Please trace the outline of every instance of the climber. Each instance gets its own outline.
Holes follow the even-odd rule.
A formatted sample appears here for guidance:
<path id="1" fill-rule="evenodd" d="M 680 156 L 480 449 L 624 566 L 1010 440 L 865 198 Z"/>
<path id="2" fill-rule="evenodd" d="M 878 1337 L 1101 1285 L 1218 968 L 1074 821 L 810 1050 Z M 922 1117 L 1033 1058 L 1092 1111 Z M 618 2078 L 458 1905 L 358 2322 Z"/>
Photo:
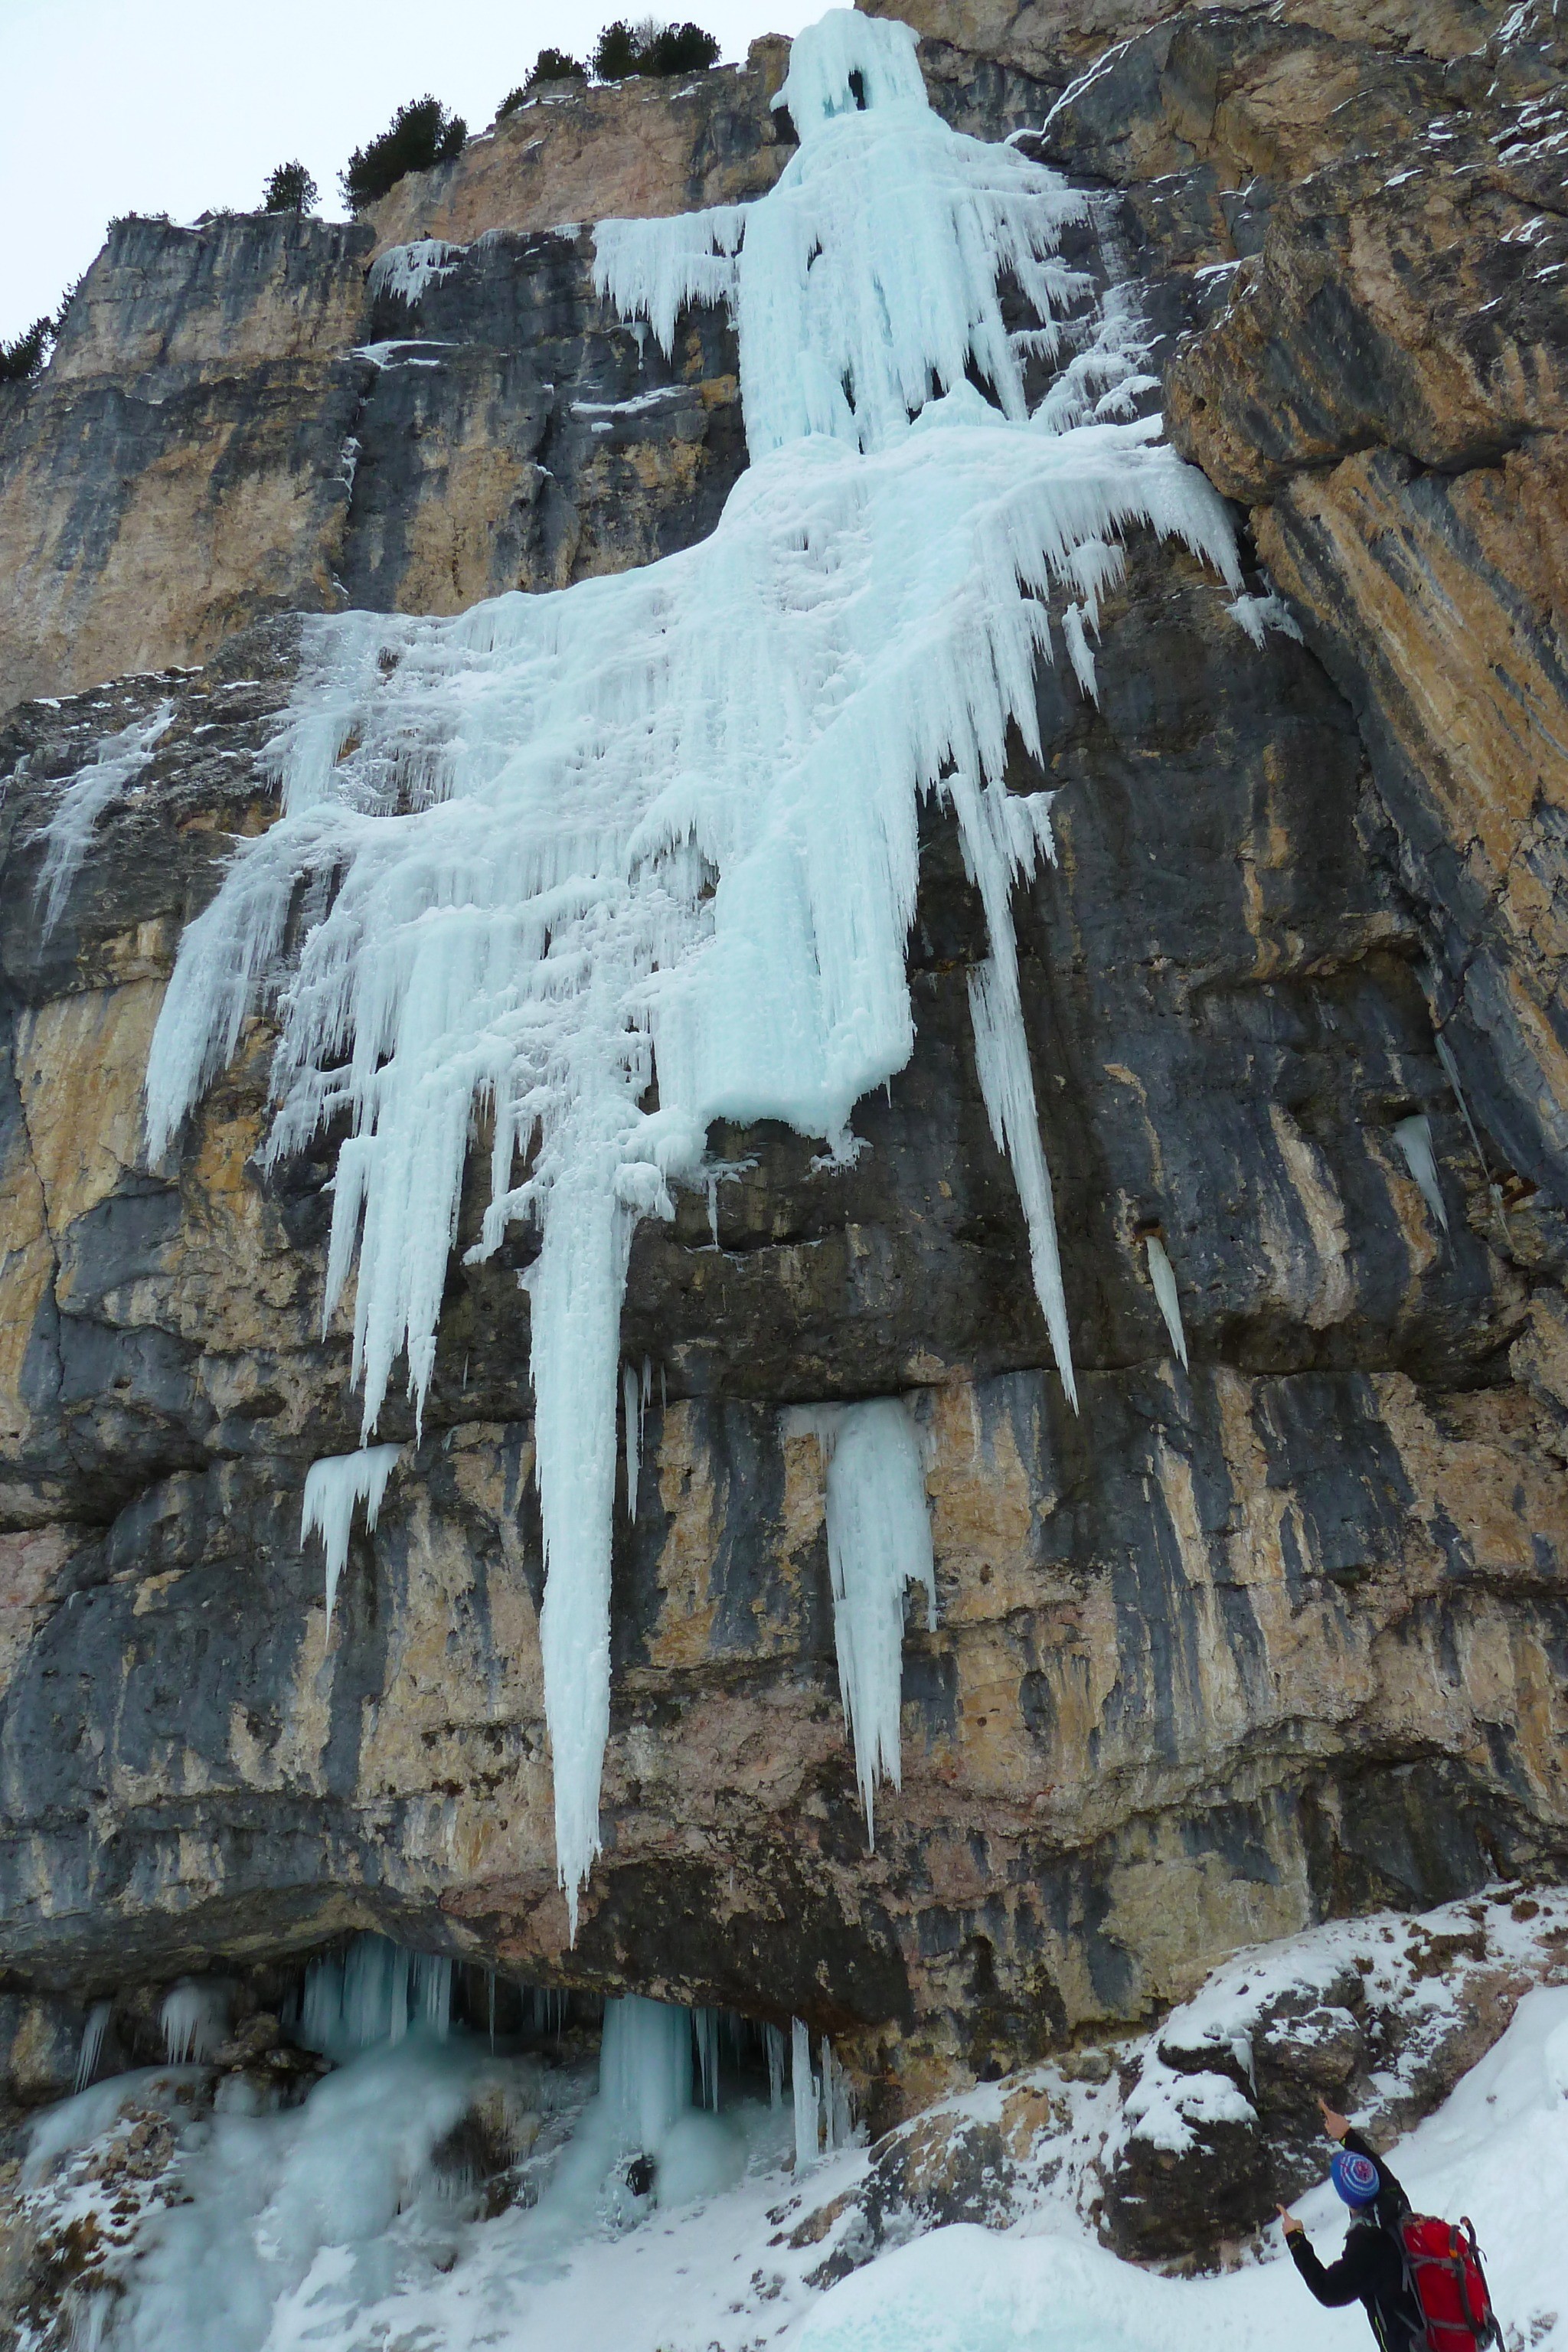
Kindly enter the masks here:
<path id="1" fill-rule="evenodd" d="M 1402 2186 L 1348 2121 L 1320 2098 L 1325 2131 L 1342 2145 L 1330 2168 L 1333 2185 L 1354 2216 L 1340 2259 L 1326 2268 L 1313 2250 L 1298 2216 L 1279 2207 L 1288 2249 L 1309 2289 L 1321 2305 L 1337 2307 L 1362 2301 L 1382 2352 L 1415 2352 L 1428 2341 L 1423 2314 L 1409 2284 L 1399 2224 L 1411 2204 Z"/>

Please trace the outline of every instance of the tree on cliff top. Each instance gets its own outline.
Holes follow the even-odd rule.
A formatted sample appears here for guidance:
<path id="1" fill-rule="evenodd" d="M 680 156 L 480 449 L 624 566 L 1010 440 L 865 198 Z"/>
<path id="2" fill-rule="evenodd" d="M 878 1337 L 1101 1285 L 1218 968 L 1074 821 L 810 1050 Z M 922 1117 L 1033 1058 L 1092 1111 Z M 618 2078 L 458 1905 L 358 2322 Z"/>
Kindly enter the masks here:
<path id="1" fill-rule="evenodd" d="M 717 62 L 720 53 L 719 40 L 692 22 L 669 26 L 651 18 L 631 25 L 617 19 L 602 31 L 592 59 L 595 76 L 603 82 L 637 76 L 668 77 L 706 70 Z"/>
<path id="2" fill-rule="evenodd" d="M 467 134 L 463 118 L 448 115 L 436 97 L 428 95 L 398 108 L 387 131 L 363 148 L 356 148 L 340 179 L 345 203 L 356 212 L 387 194 L 406 173 L 455 159 L 462 151 Z"/>
<path id="3" fill-rule="evenodd" d="M 263 208 L 268 214 L 290 213 L 304 214 L 312 211 L 320 196 L 317 183 L 303 163 L 298 160 L 277 166 L 268 177 L 264 189 Z"/>

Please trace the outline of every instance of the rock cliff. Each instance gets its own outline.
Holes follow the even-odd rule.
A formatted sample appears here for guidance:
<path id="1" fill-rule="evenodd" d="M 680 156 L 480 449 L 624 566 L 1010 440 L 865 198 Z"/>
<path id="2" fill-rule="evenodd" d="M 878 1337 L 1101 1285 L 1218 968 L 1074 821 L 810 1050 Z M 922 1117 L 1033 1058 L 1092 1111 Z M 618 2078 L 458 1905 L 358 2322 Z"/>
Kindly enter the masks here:
<path id="1" fill-rule="evenodd" d="M 389 1407 L 382 1433 L 407 1448 L 329 1619 L 299 1516 L 307 1465 L 357 1443 L 345 1321 L 321 1328 L 330 1150 L 261 1173 L 270 1027 L 258 1017 L 170 1165 L 149 1165 L 140 1114 L 147 1045 L 183 929 L 276 806 L 268 758 L 312 610 L 458 610 L 501 588 L 556 586 L 701 539 L 745 461 L 728 322 L 689 308 L 670 362 L 592 294 L 590 236 L 547 219 L 760 194 L 786 154 L 773 50 L 689 93 L 594 92 L 527 110 L 360 223 L 121 224 L 87 280 L 48 373 L 0 416 L 0 538 L 14 591 L 6 698 L 30 693 L 0 740 L 4 1093 L 1 1954 L 33 2010 L 14 2029 L 12 2095 L 48 2095 L 86 2002 L 209 1964 L 272 1965 L 358 1926 L 542 1983 L 717 2003 L 833 2034 L 876 2121 L 1180 2001 L 1226 1952 L 1380 1903 L 1437 1903 L 1568 1853 L 1568 1197 L 1563 978 L 1564 643 L 1561 58 L 1541 26 L 1456 5 L 1334 11 L 917 15 L 937 100 L 963 127 L 1013 132 L 1102 194 L 1082 259 L 1142 305 L 1179 443 L 1249 515 L 1258 569 L 1243 608 L 1194 562 L 1143 541 L 1102 609 L 1097 705 L 1063 667 L 1039 674 L 1040 764 L 1017 749 L 1010 785 L 1053 788 L 1059 855 L 1015 909 L 1083 1401 L 1075 1418 L 1050 1364 L 1014 1188 L 992 1139 L 968 1039 L 967 974 L 987 951 L 977 895 L 946 822 L 928 821 L 913 952 L 918 1040 L 909 1069 L 859 1109 L 851 1166 L 768 1127 L 711 1138 L 734 1175 L 636 1242 L 622 1348 L 654 1374 L 638 1511 L 617 1517 L 605 1847 L 571 1948 L 553 1869 L 537 1630 L 542 1580 L 519 1241 L 468 1266 L 481 1201 L 464 1205 L 423 1434 Z M 789 1405 L 903 1392 L 927 1440 L 939 1623 L 906 1637 L 902 1790 L 885 1792 L 868 1852 L 836 1685 L 819 1459 Z M 100 740 L 167 713 L 147 763 L 104 809 L 55 929 L 38 888 L 48 818 Z M 1152 1237 L 1174 1265 L 1188 1364 L 1178 1361 L 1150 1279 Z M 1436 1160 L 1424 1185 L 1407 1138 L 1426 1119 Z"/>

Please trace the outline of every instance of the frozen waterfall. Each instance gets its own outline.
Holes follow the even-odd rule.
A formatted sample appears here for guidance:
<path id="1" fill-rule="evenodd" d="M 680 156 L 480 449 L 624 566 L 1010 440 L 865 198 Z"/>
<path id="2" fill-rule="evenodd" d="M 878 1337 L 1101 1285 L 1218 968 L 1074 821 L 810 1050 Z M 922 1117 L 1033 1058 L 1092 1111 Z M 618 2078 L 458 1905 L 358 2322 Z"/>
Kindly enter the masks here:
<path id="1" fill-rule="evenodd" d="M 991 1120 L 1018 1180 L 1036 1287 L 1063 1381 L 1073 1383 L 1050 1190 L 1018 992 L 1009 894 L 1049 850 L 1048 795 L 1014 796 L 1002 782 L 1009 730 L 1037 754 L 1035 672 L 1054 653 L 1049 599 L 1065 593 L 1064 643 L 1087 691 L 1100 595 L 1121 572 L 1121 534 L 1140 524 L 1179 540 L 1241 587 L 1224 506 L 1204 480 L 1126 413 L 1127 331 L 1079 334 L 1071 399 L 1025 414 L 1023 352 L 1048 354 L 1089 289 L 1058 261 L 1058 237 L 1088 202 L 1047 169 L 950 131 L 926 105 L 908 27 L 837 10 L 795 40 L 786 93 L 802 144 L 768 196 L 715 215 L 600 228 L 599 272 L 618 303 L 668 336 L 686 299 L 733 304 L 752 460 L 708 541 L 649 566 L 550 594 L 500 596 L 450 620 L 349 614 L 312 621 L 289 716 L 270 749 L 285 814 L 237 854 L 219 895 L 186 933 L 149 1061 L 148 1137 L 159 1153 L 230 1055 L 258 997 L 276 1011 L 274 1161 L 340 1120 L 325 1314 L 358 1261 L 353 1353 L 370 1439 L 400 1354 L 422 1411 L 473 1124 L 489 1127 L 489 1199 L 478 1253 L 525 1219 L 541 1238 L 526 1275 L 547 1584 L 541 1624 L 559 1872 L 572 1916 L 598 1844 L 598 1790 L 609 1716 L 608 1601 L 624 1279 L 637 1221 L 672 1214 L 671 1183 L 700 1180 L 710 1121 L 773 1118 L 846 1150 L 856 1102 L 907 1064 L 914 1035 L 904 956 L 918 885 L 917 803 L 930 794 L 952 808 L 986 909 L 991 954 L 971 988 L 977 1061 Z M 1022 339 L 1005 331 L 997 289 L 1008 277 L 1039 320 Z"/>

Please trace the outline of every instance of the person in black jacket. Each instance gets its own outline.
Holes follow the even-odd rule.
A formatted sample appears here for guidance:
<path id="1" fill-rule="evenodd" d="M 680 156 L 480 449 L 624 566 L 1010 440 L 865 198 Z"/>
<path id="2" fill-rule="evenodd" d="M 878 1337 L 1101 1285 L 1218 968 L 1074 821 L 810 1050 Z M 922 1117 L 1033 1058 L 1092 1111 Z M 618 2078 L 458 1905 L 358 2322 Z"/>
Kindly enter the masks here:
<path id="1" fill-rule="evenodd" d="M 1399 2225 L 1411 2202 L 1396 2179 L 1347 2119 L 1320 2100 L 1326 2132 L 1342 2145 L 1330 2169 L 1337 2189 L 1354 2215 L 1341 2258 L 1326 2267 L 1313 2250 L 1297 2215 L 1280 2207 L 1287 2245 L 1303 2280 L 1320 2304 L 1335 2308 L 1362 2301 L 1381 2352 L 1420 2352 L 1426 2340 L 1424 2318 L 1408 2281 Z"/>

